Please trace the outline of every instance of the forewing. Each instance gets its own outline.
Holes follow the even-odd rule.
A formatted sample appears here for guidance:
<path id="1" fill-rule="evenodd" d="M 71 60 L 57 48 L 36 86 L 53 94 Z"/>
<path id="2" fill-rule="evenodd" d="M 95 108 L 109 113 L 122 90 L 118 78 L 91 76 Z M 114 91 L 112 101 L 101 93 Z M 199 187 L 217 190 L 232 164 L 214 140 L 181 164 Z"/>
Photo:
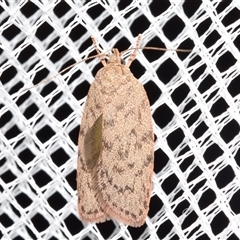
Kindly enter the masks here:
<path id="1" fill-rule="evenodd" d="M 127 76 L 127 83 L 117 90 L 110 104 L 104 106 L 103 117 L 102 149 L 97 167 L 96 178 L 96 184 L 99 190 L 98 200 L 105 209 L 109 216 L 132 226 L 141 226 L 145 221 L 149 208 L 149 204 L 152 187 L 152 178 L 154 154 L 154 139 L 151 114 L 149 103 L 146 93 L 142 85 L 131 75 Z"/>
<path id="2" fill-rule="evenodd" d="M 95 80 L 90 88 L 85 106 L 80 128 L 78 143 L 79 150 L 78 153 L 77 180 L 78 202 L 78 208 L 80 216 L 83 221 L 92 222 L 103 222 L 108 218 L 104 208 L 100 205 L 95 196 L 96 196 L 97 189 L 92 180 L 92 170 L 97 162 L 98 160 L 101 149 L 102 138 L 101 134 L 102 130 L 102 110 L 103 104 L 101 101 L 98 84 Z"/>

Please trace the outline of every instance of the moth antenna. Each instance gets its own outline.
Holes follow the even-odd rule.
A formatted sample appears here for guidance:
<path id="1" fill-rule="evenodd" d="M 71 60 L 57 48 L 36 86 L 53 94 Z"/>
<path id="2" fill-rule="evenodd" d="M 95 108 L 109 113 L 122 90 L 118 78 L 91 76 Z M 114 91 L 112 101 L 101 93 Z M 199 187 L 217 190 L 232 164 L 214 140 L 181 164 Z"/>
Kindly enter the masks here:
<path id="1" fill-rule="evenodd" d="M 92 59 L 98 57 L 104 66 L 107 64 L 103 56 L 106 56 L 107 50 L 105 53 L 101 53 L 98 47 L 97 46 L 95 38 L 92 35 L 91 37 L 93 44 L 94 47 L 97 53 L 97 55 L 94 55 L 86 58 L 67 67 L 58 73 L 53 76 L 42 81 L 31 87 L 23 89 L 21 92 L 24 92 L 29 90 L 40 85 L 49 81 L 65 72 L 78 64 L 87 60 Z M 121 52 L 120 55 L 128 51 L 134 50 L 132 54 L 130 56 L 126 65 L 126 67 L 129 67 L 134 59 L 135 59 L 137 52 L 137 50 L 141 49 L 144 50 L 148 50 L 167 51 L 188 52 L 190 52 L 193 50 L 189 49 L 170 49 L 154 47 L 139 47 L 140 45 L 142 35 L 140 34 L 139 33 L 138 38 L 136 43 L 136 47 L 127 49 Z"/>
<path id="2" fill-rule="evenodd" d="M 141 38 L 142 35 L 140 34 L 139 33 L 138 38 L 136 43 L 136 47 L 132 49 L 134 49 L 134 50 L 130 56 L 126 65 L 126 67 L 130 67 L 130 66 L 132 62 L 135 58 L 137 53 L 137 50 L 141 48 L 138 47 L 140 46 Z"/>
<path id="3" fill-rule="evenodd" d="M 104 58 L 103 59 L 103 54 L 102 54 L 97 46 L 97 44 L 95 39 L 92 35 L 91 37 L 93 44 L 94 47 L 98 54 L 97 56 L 98 56 L 104 67 L 105 66 L 107 65 L 107 64 Z"/>
<path id="4" fill-rule="evenodd" d="M 41 81 L 35 85 L 31 87 L 23 89 L 22 92 L 27 91 L 44 83 L 46 83 L 59 75 L 60 75 L 80 63 L 88 60 L 91 59 L 102 56 L 106 55 L 106 53 L 99 53 L 101 54 L 94 55 L 86 58 L 69 66 L 65 68 L 56 74 L 52 76 Z"/>
<path id="5" fill-rule="evenodd" d="M 165 51 L 169 51 L 184 52 L 190 52 L 193 50 L 191 49 L 168 49 L 164 48 L 152 47 L 142 47 L 138 49 L 146 50 L 150 50 Z"/>
<path id="6" fill-rule="evenodd" d="M 184 52 L 190 52 L 193 50 L 191 49 L 169 49 L 165 48 L 153 47 L 137 47 L 139 48 L 133 47 L 135 48 L 130 48 L 125 50 L 120 53 L 121 55 L 125 53 L 126 52 L 133 50 L 135 51 L 136 50 L 149 50 L 164 51 L 169 51 Z"/>

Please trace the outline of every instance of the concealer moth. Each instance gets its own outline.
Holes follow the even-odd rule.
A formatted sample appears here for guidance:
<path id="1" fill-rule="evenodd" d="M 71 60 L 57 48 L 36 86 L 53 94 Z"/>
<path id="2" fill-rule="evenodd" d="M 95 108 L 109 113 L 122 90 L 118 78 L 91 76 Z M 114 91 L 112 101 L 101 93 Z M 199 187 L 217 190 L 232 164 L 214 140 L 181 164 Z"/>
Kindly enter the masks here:
<path id="1" fill-rule="evenodd" d="M 121 53 L 115 48 L 110 56 L 107 63 L 97 47 L 94 37 L 92 40 L 101 62 L 103 66 L 97 73 L 88 93 L 82 118 L 79 135 L 78 142 L 77 184 L 78 200 L 78 209 L 81 220 L 94 223 L 103 222 L 109 219 L 114 219 L 125 224 L 135 227 L 143 225 L 148 214 L 150 198 L 152 189 L 152 180 L 154 157 L 154 137 L 152 120 L 149 101 L 146 93 L 141 83 L 134 77 L 129 68 L 136 55 L 137 49 L 139 49 L 141 35 L 139 34 L 136 46 L 126 65 L 121 64 Z"/>

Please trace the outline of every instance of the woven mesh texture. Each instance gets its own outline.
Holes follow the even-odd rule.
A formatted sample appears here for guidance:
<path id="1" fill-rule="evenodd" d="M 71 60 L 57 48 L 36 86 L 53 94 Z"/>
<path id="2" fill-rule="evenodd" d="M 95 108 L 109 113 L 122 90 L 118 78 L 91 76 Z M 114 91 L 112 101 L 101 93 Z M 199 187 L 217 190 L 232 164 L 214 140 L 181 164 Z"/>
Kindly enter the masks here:
<path id="1" fill-rule="evenodd" d="M 239 0 L 231 1 L 208 0 L 200 1 L 139 1 L 94 0 L 90 1 L 16 1 L 0 1 L 0 72 L 1 76 L 0 91 L 0 205 L 0 239 L 7 239 L 205 239 L 240 239 L 240 136 L 239 132 L 240 112 L 240 4 Z M 55 74 L 71 64 L 96 53 L 89 36 L 94 35 L 102 52 L 117 46 L 120 51 L 135 46 L 138 33 L 142 33 L 141 46 L 152 46 L 173 49 L 181 48 L 192 49 L 191 53 L 166 52 L 139 50 L 137 57 L 130 68 L 135 77 L 144 85 L 149 98 L 154 122 L 155 144 L 155 161 L 153 181 L 153 188 L 148 217 L 145 224 L 139 228 L 132 228 L 111 220 L 100 224 L 90 224 L 81 222 L 78 218 L 76 185 L 77 143 L 80 122 L 87 93 L 96 73 L 102 66 L 98 58 L 82 62 L 64 74 L 30 89 L 26 89 Z"/>

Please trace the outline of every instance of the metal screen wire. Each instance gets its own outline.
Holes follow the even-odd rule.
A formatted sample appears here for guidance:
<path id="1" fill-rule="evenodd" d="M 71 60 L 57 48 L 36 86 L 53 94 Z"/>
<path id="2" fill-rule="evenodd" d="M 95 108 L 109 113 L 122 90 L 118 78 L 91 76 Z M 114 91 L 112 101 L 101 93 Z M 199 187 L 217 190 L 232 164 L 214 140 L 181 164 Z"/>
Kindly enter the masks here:
<path id="1" fill-rule="evenodd" d="M 1 76 L 0 89 L 0 195 L 0 239 L 7 239 L 240 239 L 240 137 L 239 132 L 240 110 L 240 36 L 240 1 L 160 1 L 115 1 L 111 0 L 77 1 L 19 1 L 0 1 L 0 72 Z M 143 84 L 149 98 L 154 123 L 155 145 L 155 156 L 152 193 L 148 217 L 145 224 L 139 228 L 128 227 L 114 220 L 99 224 L 92 224 L 81 222 L 77 210 L 76 172 L 77 162 L 77 140 L 82 113 L 88 90 L 96 73 L 102 66 L 98 58 L 82 62 L 67 72 L 37 86 L 39 82 L 54 75 L 66 67 L 96 53 L 89 36 L 94 35 L 101 51 L 105 52 L 116 46 L 121 51 L 135 46 L 138 33 L 142 33 L 141 46 L 152 46 L 172 49 L 183 48 L 193 50 L 189 53 L 181 53 L 171 50 L 163 52 L 138 50 L 137 56 L 130 68 L 135 77 Z M 131 52 L 124 55 L 126 60 Z"/>

